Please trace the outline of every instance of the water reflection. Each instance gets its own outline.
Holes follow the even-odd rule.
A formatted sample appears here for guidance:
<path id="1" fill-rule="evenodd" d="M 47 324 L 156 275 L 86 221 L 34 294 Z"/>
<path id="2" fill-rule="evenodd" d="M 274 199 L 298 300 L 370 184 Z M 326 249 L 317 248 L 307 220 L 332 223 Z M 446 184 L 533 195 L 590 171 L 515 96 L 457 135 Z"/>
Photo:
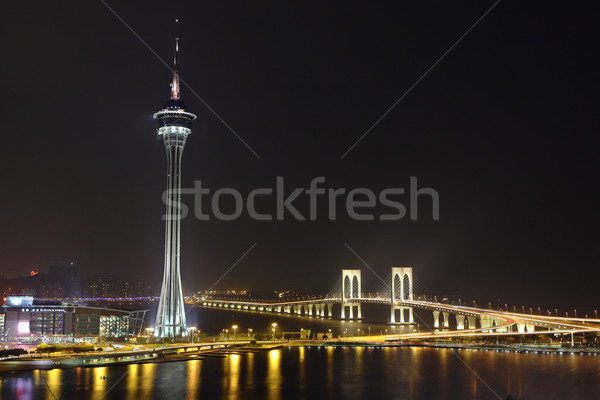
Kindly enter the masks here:
<path id="1" fill-rule="evenodd" d="M 63 377 L 63 369 L 54 369 L 45 372 L 45 381 L 47 388 L 46 399 L 53 400 L 62 396 L 63 388 L 64 383 L 62 379 Z"/>
<path id="2" fill-rule="evenodd" d="M 99 399 L 103 398 L 107 389 L 107 383 L 108 367 L 96 367 L 91 369 L 92 373 L 93 383 L 92 388 L 93 386 L 93 399 Z"/>
<path id="3" fill-rule="evenodd" d="M 331 394 L 333 390 L 334 380 L 334 347 L 329 346 L 328 348 L 327 346 L 327 364 L 326 362 L 327 368 L 327 376 L 326 385 L 329 393 Z"/>
<path id="4" fill-rule="evenodd" d="M 40 385 L 40 370 L 37 370 L 33 371 L 33 382 L 35 386 Z"/>
<path id="5" fill-rule="evenodd" d="M 188 400 L 191 400 L 199 398 L 200 385 L 201 381 L 201 371 L 200 373 L 201 361 L 199 360 L 193 360 L 187 362 L 187 388 L 186 392 Z"/>
<path id="6" fill-rule="evenodd" d="M 126 384 L 127 392 L 129 396 L 138 397 L 139 381 L 139 376 L 140 364 L 133 364 L 128 367 L 127 383 Z"/>
<path id="7" fill-rule="evenodd" d="M 140 364 L 140 385 L 141 383 L 140 397 L 146 399 L 151 398 L 154 390 L 155 377 L 156 373 L 157 364 L 151 363 Z"/>
<path id="8" fill-rule="evenodd" d="M 246 371 L 245 375 L 246 379 L 246 385 L 252 384 L 254 381 L 254 365 L 256 361 L 255 360 L 255 354 L 249 352 L 246 356 L 247 360 L 246 367 Z"/>
<path id="9" fill-rule="evenodd" d="M 510 396 L 521 398 L 591 398 L 600 392 L 600 382 L 598 378 L 598 357 L 586 355 L 552 355 L 456 350 L 441 349 L 372 347 L 353 348 L 313 347 L 307 348 L 290 348 L 216 358 L 178 362 L 141 364 L 137 365 L 5 373 L 0 380 L 2 399 L 30 400 L 59 398 L 84 400 L 101 399 L 149 399 L 188 398 L 275 399 L 291 397 L 314 397 L 339 398 L 468 399 L 487 399 Z"/>
<path id="10" fill-rule="evenodd" d="M 2 397 L 6 396 L 6 398 L 15 398 L 25 400 L 30 400 L 34 399 L 34 379 L 30 376 L 16 377 L 11 377 L 6 379 L 6 383 L 4 379 L 0 381 Z"/>
<path id="11" fill-rule="evenodd" d="M 354 353 L 355 357 L 355 369 L 356 367 L 355 373 L 362 375 L 363 371 L 363 369 L 364 347 L 356 347 Z"/>
<path id="12" fill-rule="evenodd" d="M 269 351 L 268 356 L 267 381 L 267 391 L 269 399 L 279 399 L 281 391 L 281 382 L 282 380 L 280 366 L 281 350 L 278 349 Z"/>
<path id="13" fill-rule="evenodd" d="M 303 347 L 298 348 L 299 353 L 298 366 L 298 371 L 299 381 L 301 385 L 304 385 L 305 377 L 305 353 L 306 349 Z"/>
<path id="14" fill-rule="evenodd" d="M 228 357 L 229 363 L 229 382 L 228 393 L 231 395 L 238 395 L 240 377 L 240 373 L 241 355 L 233 354 Z"/>

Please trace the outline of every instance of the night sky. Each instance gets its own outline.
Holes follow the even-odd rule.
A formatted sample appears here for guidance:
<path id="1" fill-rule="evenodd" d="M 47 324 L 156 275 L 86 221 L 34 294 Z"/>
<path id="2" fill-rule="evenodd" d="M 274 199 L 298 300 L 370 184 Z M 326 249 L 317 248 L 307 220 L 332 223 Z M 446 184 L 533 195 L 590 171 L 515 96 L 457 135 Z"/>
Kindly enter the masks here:
<path id="1" fill-rule="evenodd" d="M 277 175 L 285 177 L 286 188 L 307 187 L 313 177 L 325 176 L 327 188 L 408 188 L 410 176 L 417 176 L 420 186 L 436 188 L 440 196 L 440 220 L 435 222 L 425 199 L 418 220 L 357 222 L 342 216 L 334 223 L 321 214 L 317 221 L 252 221 L 247 215 L 234 222 L 186 220 L 182 222 L 182 274 L 185 289 L 207 289 L 256 242 L 255 246 L 216 288 L 293 289 L 326 294 L 335 283 L 342 267 L 361 267 L 367 291 L 380 287 L 379 281 L 343 243 L 347 244 L 383 278 L 392 265 L 413 265 L 420 293 L 461 294 L 465 300 L 500 299 L 508 304 L 594 309 L 599 305 L 597 148 L 598 120 L 598 14 L 582 2 L 523 2 L 503 0 L 342 160 L 341 156 L 494 3 L 490 1 L 420 2 L 188 2 L 108 1 L 108 5 L 162 58 L 171 63 L 175 35 L 180 37 L 182 77 L 261 158 L 257 157 L 184 86 L 181 97 L 198 117 L 183 156 L 183 186 L 192 187 L 195 179 L 213 190 L 230 186 L 245 194 L 257 187 L 274 187 Z M 0 176 L 3 187 L 0 205 L 0 274 L 18 276 L 56 264 L 77 263 L 83 276 L 106 274 L 161 281 L 164 233 L 162 193 L 166 184 L 166 159 L 152 116 L 168 99 L 171 71 L 100 1 L 79 2 L 9 2 L 3 6 L 1 79 L 3 144 L 0 149 Z M 274 211 L 274 207 L 264 203 L 263 211 Z M 175 17 L 182 19 L 175 34 Z"/>

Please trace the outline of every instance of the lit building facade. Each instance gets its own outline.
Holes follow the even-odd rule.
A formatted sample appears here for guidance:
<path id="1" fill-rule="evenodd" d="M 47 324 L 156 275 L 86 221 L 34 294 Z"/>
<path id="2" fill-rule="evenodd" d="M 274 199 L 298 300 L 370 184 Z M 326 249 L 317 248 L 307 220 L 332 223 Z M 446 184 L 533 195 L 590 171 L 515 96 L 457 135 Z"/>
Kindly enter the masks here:
<path id="1" fill-rule="evenodd" d="M 95 307 L 78 306 L 56 301 L 36 300 L 27 296 L 16 296 L 7 298 L 7 305 L 1 307 L 0 317 L 3 337 L 8 340 L 36 337 L 65 336 L 76 338 L 117 337 L 136 335 L 142 332 L 143 322 L 146 311 L 129 311 Z"/>

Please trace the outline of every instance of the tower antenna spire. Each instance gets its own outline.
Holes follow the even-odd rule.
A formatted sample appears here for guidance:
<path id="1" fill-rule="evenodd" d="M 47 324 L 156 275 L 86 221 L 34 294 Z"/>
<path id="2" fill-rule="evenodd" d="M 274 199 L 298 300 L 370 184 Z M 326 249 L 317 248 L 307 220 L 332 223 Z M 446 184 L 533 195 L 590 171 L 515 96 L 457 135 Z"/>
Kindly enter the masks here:
<path id="1" fill-rule="evenodd" d="M 179 70 L 179 38 L 175 38 L 176 42 L 175 47 L 174 59 L 173 74 L 173 79 L 171 85 L 171 100 L 180 100 L 180 93 Z"/>

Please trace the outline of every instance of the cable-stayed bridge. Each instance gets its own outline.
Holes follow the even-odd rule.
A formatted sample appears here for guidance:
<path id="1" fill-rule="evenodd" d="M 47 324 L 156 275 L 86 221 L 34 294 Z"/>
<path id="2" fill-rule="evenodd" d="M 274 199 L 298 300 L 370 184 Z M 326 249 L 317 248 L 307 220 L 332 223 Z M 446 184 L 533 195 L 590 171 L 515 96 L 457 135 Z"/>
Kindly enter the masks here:
<path id="1" fill-rule="evenodd" d="M 196 306 L 263 313 L 286 314 L 304 317 L 323 318 L 338 318 L 342 320 L 363 319 L 362 305 L 369 303 L 387 305 L 390 310 L 389 324 L 415 324 L 414 309 L 430 311 L 433 319 L 419 321 L 421 326 L 428 328 L 430 332 L 411 333 L 410 338 L 433 334 L 437 337 L 525 334 L 600 332 L 600 319 L 557 317 L 511 312 L 428 301 L 415 300 L 413 288 L 413 272 L 411 267 L 392 267 L 388 283 L 384 281 L 384 290 L 375 295 L 365 295 L 362 289 L 361 269 L 342 269 L 341 280 L 327 296 L 305 300 L 279 300 L 265 301 L 214 298 L 209 296 L 199 301 Z M 401 338 L 407 335 L 388 335 L 387 339 Z M 455 320 L 450 330 L 452 315 Z"/>

